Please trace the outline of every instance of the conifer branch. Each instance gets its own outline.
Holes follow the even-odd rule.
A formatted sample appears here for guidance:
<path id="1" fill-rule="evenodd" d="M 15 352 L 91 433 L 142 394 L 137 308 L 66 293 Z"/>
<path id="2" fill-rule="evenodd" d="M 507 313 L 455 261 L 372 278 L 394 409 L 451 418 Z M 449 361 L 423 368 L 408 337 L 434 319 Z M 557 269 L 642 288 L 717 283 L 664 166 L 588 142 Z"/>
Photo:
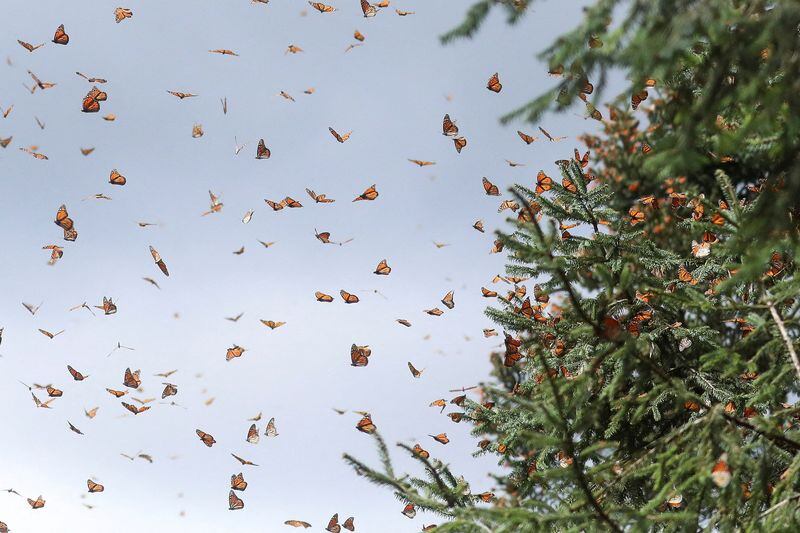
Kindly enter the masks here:
<path id="1" fill-rule="evenodd" d="M 779 313 L 772 302 L 769 302 L 768 305 L 770 312 L 777 326 L 791 358 L 795 371 L 800 380 L 800 361 L 794 347 L 791 339 L 788 334 L 783 321 Z"/>

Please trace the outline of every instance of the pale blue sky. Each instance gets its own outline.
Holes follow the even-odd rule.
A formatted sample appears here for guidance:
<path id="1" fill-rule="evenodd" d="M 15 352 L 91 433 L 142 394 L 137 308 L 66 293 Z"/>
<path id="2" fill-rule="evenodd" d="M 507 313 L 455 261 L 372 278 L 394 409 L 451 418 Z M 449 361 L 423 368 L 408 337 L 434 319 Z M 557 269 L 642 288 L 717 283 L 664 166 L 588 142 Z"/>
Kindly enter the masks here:
<path id="1" fill-rule="evenodd" d="M 580 16 L 579 3 L 541 2 L 513 29 L 496 11 L 476 39 L 442 47 L 437 37 L 460 21 L 470 0 L 398 0 L 372 20 L 362 18 L 357 0 L 330 0 L 340 11 L 323 16 L 299 0 L 273 0 L 267 5 L 238 1 L 123 2 L 135 15 L 117 25 L 112 2 L 7 1 L 0 22 L 0 53 L 14 64 L 0 66 L 0 108 L 15 107 L 0 123 L 0 137 L 14 136 L 10 147 L 0 151 L 0 196 L 3 200 L 3 259 L 0 263 L 0 327 L 5 327 L 0 353 L 0 417 L 4 422 L 0 488 L 13 487 L 27 497 L 44 496 L 47 507 L 33 512 L 22 498 L 0 492 L 0 518 L 18 533 L 67 531 L 74 525 L 101 531 L 291 531 L 282 521 L 302 518 L 321 530 L 331 515 L 354 516 L 358 532 L 412 532 L 438 519 L 422 513 L 408 521 L 392 494 L 357 477 L 340 459 L 344 451 L 376 463 L 372 439 L 354 430 L 358 415 L 336 415 L 330 407 L 368 410 L 388 442 L 416 442 L 466 475 L 476 491 L 490 489 L 493 459 L 470 459 L 478 440 L 427 404 L 457 387 L 476 384 L 488 376 L 488 355 L 500 338 L 483 339 L 485 300 L 479 290 L 504 269 L 504 255 L 489 255 L 495 229 L 502 224 L 498 199 L 484 196 L 480 177 L 487 176 L 503 190 L 515 182 L 532 183 L 539 168 L 555 173 L 553 161 L 570 155 L 576 142 L 522 144 L 515 129 L 536 132 L 533 125 L 500 126 L 497 118 L 554 83 L 533 56 Z M 125 367 L 142 369 L 144 397 L 160 395 L 162 380 L 152 374 L 177 368 L 178 408 L 160 404 L 133 418 L 103 388 L 120 388 Z M 65 392 L 51 410 L 37 409 L 19 381 L 55 384 Z M 81 101 L 91 86 L 74 71 L 109 79 L 99 115 L 81 113 Z M 246 444 L 247 419 L 259 412 L 276 419 L 280 437 Z M 228 478 L 242 470 L 248 482 L 243 512 L 227 511 Z M 573 136 L 591 125 L 571 113 L 543 123 L 553 134 Z M 444 113 L 456 119 L 469 144 L 459 156 L 440 130 Z M 52 219 L 65 202 L 80 234 L 76 243 L 64 242 Z M 91 316 L 86 310 L 66 311 L 81 302 L 99 306 L 104 296 L 112 296 L 120 311 L 114 316 Z M 368 343 L 374 352 L 367 368 L 349 367 L 349 346 Z M 423 314 L 452 289 L 457 307 L 438 318 Z M 306 207 L 272 213 L 262 199 L 279 200 L 289 194 Z M 30 95 L 28 69 L 57 87 Z M 62 244 L 64 258 L 51 268 L 41 245 Z M 355 239 L 344 247 L 322 244 L 314 238 L 314 230 L 331 231 L 333 240 Z M 149 255 L 148 245 L 158 248 L 172 275 L 163 278 Z M 350 202 L 373 182 L 381 195 L 375 202 Z M 221 196 L 222 212 L 206 217 L 209 189 Z M 262 136 L 273 152 L 270 160 L 254 160 L 255 145 Z M 49 42 L 61 22 L 72 39 L 66 48 Z M 234 343 L 247 347 L 244 357 L 226 364 L 224 351 Z M 493 95 L 484 86 L 493 72 L 499 71 L 504 91 Z M 337 200 L 333 205 L 312 204 L 306 186 Z M 209 450 L 195 436 L 195 427 L 213 434 L 219 443 Z M 362 302 L 348 307 L 337 297 L 341 288 L 360 295 Z M 35 144 L 50 160 L 40 162 L 17 149 Z M 90 475 L 107 486 L 104 494 L 85 494 Z M 124 188 L 107 184 L 112 167 L 128 177 Z M 344 54 L 356 28 L 366 36 L 364 45 Z M 394 268 L 388 278 L 371 274 L 383 257 Z M 118 456 L 140 451 L 153 455 L 154 465 Z M 67 363 L 92 377 L 81 383 L 70 380 Z M 328 126 L 353 135 L 341 145 L 328 133 Z M 241 468 L 229 452 L 249 458 L 262 466 Z M 334 304 L 316 303 L 316 289 L 337 296 Z M 46 46 L 30 54 L 16 43 L 16 38 Z M 426 435 L 445 431 L 452 442 L 442 447 Z M 288 322 L 273 332 L 259 324 L 259 318 Z M 118 341 L 137 349 L 104 357 Z M 405 362 L 426 369 L 421 380 L 412 379 Z M 434 160 L 438 165 L 417 169 L 406 158 Z M 236 50 L 240 58 L 207 53 L 215 47 Z M 166 90 L 197 93 L 199 97 L 179 101 Z M 22 307 L 22 301 L 43 306 L 34 317 Z M 95 193 L 107 193 L 113 201 L 81 200 Z M 205 136 L 192 139 L 192 124 L 202 123 Z M 82 409 L 101 406 L 96 419 L 88 420 Z M 68 419 L 87 434 L 80 437 L 66 429 Z M 66 331 L 51 341 L 36 330 Z M 289 43 L 303 47 L 304 54 L 284 54 Z M 240 221 L 248 208 L 256 211 L 248 226 Z M 144 275 L 158 280 L 160 291 L 141 280 Z M 234 137 L 248 146 L 235 157 Z M 136 221 L 158 222 L 158 227 L 138 228 Z M 228 114 L 223 116 L 219 98 L 228 97 Z M 282 89 L 296 98 L 294 104 L 277 95 Z M 397 454 L 398 470 L 413 465 Z M 78 148 L 92 146 L 97 150 L 85 158 Z M 485 235 L 470 227 L 483 218 Z M 412 321 L 411 329 L 396 324 L 397 317 Z M 394 7 L 417 12 L 398 18 Z M 118 115 L 115 123 L 101 120 L 107 112 Z M 223 318 L 245 312 L 238 324 Z M 505 158 L 528 165 L 510 169 Z M 266 250 L 256 240 L 278 241 Z M 437 250 L 432 240 L 451 244 Z"/>

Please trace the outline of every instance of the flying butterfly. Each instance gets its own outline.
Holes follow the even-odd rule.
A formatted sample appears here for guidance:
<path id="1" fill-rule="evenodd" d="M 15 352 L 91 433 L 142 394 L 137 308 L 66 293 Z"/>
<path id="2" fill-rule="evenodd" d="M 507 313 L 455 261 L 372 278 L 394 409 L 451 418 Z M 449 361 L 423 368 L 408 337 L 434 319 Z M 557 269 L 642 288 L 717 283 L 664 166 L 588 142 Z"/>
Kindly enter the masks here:
<path id="1" fill-rule="evenodd" d="M 88 492 L 90 493 L 94 493 L 103 492 L 105 487 L 101 484 L 95 482 L 90 479 L 87 479 Z"/>
<path id="2" fill-rule="evenodd" d="M 126 184 L 127 181 L 125 176 L 121 175 L 117 170 L 118 169 L 113 169 L 110 174 L 109 180 L 109 184 L 122 186 Z"/>
<path id="3" fill-rule="evenodd" d="M 330 13 L 336 11 L 335 7 L 318 2 L 309 1 L 308 3 L 315 9 L 322 13 Z"/>
<path id="4" fill-rule="evenodd" d="M 18 39 L 17 42 L 24 48 L 30 52 L 32 52 L 44 46 L 44 44 L 34 45 Z"/>
<path id="5" fill-rule="evenodd" d="M 329 127 L 329 131 L 333 136 L 339 143 L 343 143 L 347 141 L 350 137 L 352 133 L 352 131 L 349 132 L 342 135 L 341 135 L 337 132 L 331 127 Z"/>
<path id="6" fill-rule="evenodd" d="M 123 384 L 127 387 L 131 388 L 136 389 L 141 386 L 140 370 L 133 371 L 132 372 L 130 368 L 126 368 L 123 380 Z"/>
<path id="7" fill-rule="evenodd" d="M 182 100 L 186 98 L 189 98 L 198 96 L 197 94 L 180 92 L 167 90 L 168 93 Z"/>
<path id="8" fill-rule="evenodd" d="M 306 188 L 307 194 L 317 203 L 332 203 L 336 200 L 327 198 L 325 194 L 316 194 L 312 189 Z"/>
<path id="9" fill-rule="evenodd" d="M 58 26 L 55 32 L 52 42 L 56 44 L 65 45 L 69 44 L 69 35 L 65 31 L 64 25 L 62 24 Z"/>
<path id="10" fill-rule="evenodd" d="M 216 441 L 213 436 L 199 429 L 196 429 L 196 434 L 205 445 L 210 448 L 216 443 Z"/>
<path id="11" fill-rule="evenodd" d="M 367 414 L 364 414 L 357 424 L 356 427 L 357 430 L 364 433 L 370 434 L 374 433 L 377 429 L 376 425 L 372 422 L 371 415 Z"/>
<path id="12" fill-rule="evenodd" d="M 467 145 L 467 141 L 466 138 L 462 137 L 457 137 L 453 139 L 455 149 L 456 149 L 457 153 L 461 153 L 462 149 Z"/>
<path id="13" fill-rule="evenodd" d="M 482 182 L 485 193 L 490 196 L 500 196 L 500 193 L 498 187 L 487 179 L 486 177 L 482 177 Z"/>
<path id="14" fill-rule="evenodd" d="M 360 195 L 355 198 L 352 202 L 361 201 L 372 201 L 376 199 L 379 195 L 379 194 L 375 188 L 375 183 L 368 188 Z"/>
<path id="15" fill-rule="evenodd" d="M 452 309 L 455 307 L 454 298 L 454 291 L 451 290 L 443 297 L 441 301 L 448 309 Z"/>
<path id="16" fill-rule="evenodd" d="M 132 18 L 133 13 L 130 9 L 119 7 L 114 10 L 115 18 L 116 23 L 119 23 L 128 18 Z"/>
<path id="17" fill-rule="evenodd" d="M 454 121 L 451 120 L 449 114 L 445 114 L 443 120 L 443 135 L 450 137 L 456 137 L 459 131 L 457 126 Z"/>
<path id="18" fill-rule="evenodd" d="M 241 473 L 231 476 L 231 489 L 234 490 L 242 491 L 246 490 L 248 484 L 244 479 L 243 474 Z"/>
<path id="19" fill-rule="evenodd" d="M 388 264 L 386 259 L 382 259 L 379 263 L 373 273 L 377 275 L 389 275 L 392 270 Z"/>
<path id="20" fill-rule="evenodd" d="M 425 370 L 419 370 L 414 367 L 414 366 L 411 362 L 407 362 L 408 367 L 411 373 L 414 378 L 418 378 L 421 377 L 422 373 Z"/>
<path id="21" fill-rule="evenodd" d="M 253 423 L 248 430 L 246 438 L 247 443 L 256 444 L 259 442 L 259 435 L 257 427 L 255 423 Z"/>
<path id="22" fill-rule="evenodd" d="M 553 184 L 553 180 L 542 171 L 540 170 L 537 175 L 537 184 L 535 190 L 537 194 L 541 194 L 551 189 Z"/>
<path id="23" fill-rule="evenodd" d="M 142 413 L 150 409 L 150 406 L 147 406 L 137 407 L 131 404 L 129 404 L 125 402 L 121 402 L 122 405 L 129 411 L 135 415 L 137 415 Z"/>
<path id="24" fill-rule="evenodd" d="M 236 496 L 233 490 L 230 490 L 229 495 L 229 510 L 239 510 L 244 508 L 244 504 L 243 500 Z"/>
<path id="25" fill-rule="evenodd" d="M 149 246 L 150 252 L 156 264 L 165 276 L 169 277 L 169 272 L 165 263 L 158 252 L 153 246 Z"/>
<path id="26" fill-rule="evenodd" d="M 497 93 L 501 92 L 503 86 L 500 81 L 498 73 L 496 71 L 490 78 L 487 83 L 487 90 Z"/>
<path id="27" fill-rule="evenodd" d="M 257 152 L 255 158 L 258 159 L 269 159 L 271 155 L 271 151 L 267 148 L 263 139 L 260 139 L 257 148 Z"/>
<path id="28" fill-rule="evenodd" d="M 362 0 L 360 2 L 363 15 L 366 18 L 374 17 L 378 13 L 378 8 L 372 5 L 366 0 Z"/>
<path id="29" fill-rule="evenodd" d="M 371 354 L 371 349 L 367 346 L 359 346 L 355 344 L 352 344 L 351 349 L 351 366 L 358 367 L 364 367 L 368 365 Z"/>

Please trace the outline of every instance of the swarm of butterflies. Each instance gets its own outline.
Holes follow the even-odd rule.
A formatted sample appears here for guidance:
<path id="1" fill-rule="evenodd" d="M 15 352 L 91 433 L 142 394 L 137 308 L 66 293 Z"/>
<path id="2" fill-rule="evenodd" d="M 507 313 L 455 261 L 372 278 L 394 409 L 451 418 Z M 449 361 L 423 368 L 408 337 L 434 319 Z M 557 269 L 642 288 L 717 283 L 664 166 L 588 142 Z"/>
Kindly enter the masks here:
<path id="1" fill-rule="evenodd" d="M 519 311 L 528 317 L 542 313 L 550 298 L 538 285 L 534 288 L 535 305 L 526 296 L 525 278 L 496 276 L 491 283 L 503 282 L 513 287 L 505 297 L 486 287 L 481 288 L 482 297 L 524 301 Z M 105 390 L 135 417 L 151 409 L 150 400 L 141 400 L 131 396 L 133 403 L 126 401 L 128 395 L 140 390 L 142 385 L 141 371 L 127 368 L 121 378 L 122 390 L 108 386 Z M 88 114 L 99 113 L 110 95 L 97 86 L 107 83 L 106 79 L 75 72 L 92 86 L 81 102 L 81 111 Z M 33 383 L 27 387 L 37 408 L 50 409 L 63 392 L 51 384 L 43 385 Z M 78 227 L 65 204 L 57 209 L 53 222 L 63 233 L 63 241 L 77 243 L 79 235 Z M 468 146 L 467 137 L 460 130 L 456 120 L 445 114 L 442 119 L 442 135 L 452 143 L 457 155 Z M 245 502 L 241 495 L 249 487 L 243 473 L 231 474 L 228 504 L 231 511 L 245 509 Z M 502 200 L 497 211 L 511 210 L 524 220 L 538 214 L 537 205 L 520 206 L 516 200 Z M 369 346 L 352 343 L 349 364 L 357 368 L 369 365 L 372 350 Z M 473 389 L 480 394 L 482 390 L 474 386 L 449 391 L 462 393 L 449 401 L 439 398 L 429 404 L 444 411 L 448 404 L 461 408 L 467 399 L 466 392 Z M 522 341 L 505 334 L 505 361 L 510 367 L 523 357 L 519 350 Z M 264 199 L 266 206 L 275 211 L 303 208 L 303 204 L 295 198 L 287 196 L 281 199 Z M 117 314 L 117 307 L 111 297 L 103 297 L 101 304 L 90 306 L 85 302 L 71 309 L 99 310 L 105 315 Z M 377 201 L 380 195 L 375 183 L 353 193 L 351 203 Z M 359 0 L 364 18 L 376 17 L 390 5 L 390 0 L 375 3 Z M 350 516 L 340 524 L 337 512 L 330 519 L 325 529 L 332 533 L 339 533 L 342 528 L 355 532 L 355 518 Z M 367 435 L 378 431 L 369 412 L 355 411 L 361 417 L 354 428 Z M 179 394 L 178 386 L 168 381 L 174 370 L 154 375 L 163 379 L 162 401 Z M 149 252 L 155 266 L 164 278 L 171 276 L 167 262 L 156 248 L 149 246 Z M 53 243 L 42 247 L 49 252 L 48 264 L 54 265 L 63 258 L 67 246 Z M 259 414 L 247 420 L 252 422 L 245 436 L 247 443 L 258 443 L 261 435 L 257 424 L 263 416 Z M 31 93 L 53 89 L 57 83 L 41 80 L 35 73 L 27 71 L 33 82 L 29 89 Z M 536 194 L 543 194 L 552 188 L 554 180 L 539 170 L 535 185 Z M 129 8 L 118 7 L 113 12 L 115 23 L 135 23 L 134 14 Z M 213 191 L 209 191 L 209 208 L 199 216 L 208 216 L 221 212 L 224 205 Z M 331 232 L 314 230 L 316 238 L 324 244 L 345 245 L 353 239 L 333 240 Z M 254 158 L 267 161 L 272 155 L 266 140 L 262 138 L 256 144 Z M 62 23 L 55 31 L 52 43 L 66 47 L 71 39 Z M 486 88 L 490 93 L 499 93 L 504 89 L 498 72 L 488 77 Z M 326 205 L 337 200 L 307 188 L 305 192 L 313 203 Z M 235 344 L 226 350 L 225 360 L 231 362 L 246 355 L 246 348 Z M 108 184 L 124 188 L 128 179 L 116 169 L 109 172 Z M 337 143 L 346 143 L 353 133 L 329 126 L 328 131 Z M 195 434 L 202 444 L 210 448 L 218 442 L 211 434 L 198 427 Z M 482 187 L 486 196 L 501 197 L 499 187 L 483 176 Z M 393 269 L 385 257 L 376 264 L 373 275 L 389 276 Z M 360 298 L 353 293 L 341 288 L 338 295 L 346 305 L 359 304 Z M 308 1 L 309 5 L 321 14 L 332 14 L 338 8 L 319 2 Z M 451 310 L 455 308 L 455 294 L 451 289 L 440 300 L 444 309 Z M 270 418 L 262 434 L 268 438 L 278 438 L 275 418 Z M 49 159 L 35 145 L 18 149 L 39 160 Z M 338 299 L 332 294 L 317 290 L 314 295 L 319 303 L 333 303 Z M 92 479 L 87 479 L 87 493 L 103 493 L 106 487 Z M 73 381 L 80 382 L 90 377 L 68 364 L 67 370 Z M 518 130 L 517 135 L 526 146 L 537 142 L 540 138 Z M 41 495 L 27 501 L 32 509 L 43 509 L 46 503 Z M 168 90 L 168 94 L 180 100 L 195 98 L 197 94 Z M 575 160 L 582 168 L 589 164 L 589 152 L 582 155 L 575 149 Z M 312 524 L 301 520 L 285 520 L 284 525 L 300 528 L 310 528 Z M 431 455 L 417 442 L 412 449 L 415 456 L 426 459 Z M 540 133 L 550 142 L 558 142 L 567 138 L 553 135 L 540 126 Z M 445 432 L 429 436 L 437 443 L 445 445 L 451 441 Z M 406 504 L 401 513 L 412 520 L 417 512 L 414 504 Z M 286 322 L 261 319 L 261 323 L 272 330 L 282 327 Z M 42 46 L 18 40 L 19 45 L 32 54 Z M 647 96 L 647 90 L 631 97 L 634 110 Z M 420 378 L 424 372 L 409 361 L 407 365 L 413 378 Z M 437 162 L 408 158 L 409 162 L 419 167 L 432 166 Z M 437 318 L 447 312 L 441 308 L 433 307 L 422 311 Z M 205 135 L 201 124 L 194 124 L 191 134 L 194 139 Z M 228 56 L 238 56 L 237 52 L 227 49 L 213 49 L 208 52 Z M 474 496 L 485 502 L 493 501 L 494 494 L 488 491 Z M 502 253 L 504 244 L 496 239 L 489 253 Z M 632 225 L 644 219 L 644 214 L 631 209 Z M 454 422 L 460 422 L 465 415 L 462 411 L 446 415 Z M 365 36 L 356 30 L 353 36 L 357 42 L 345 51 L 364 42 Z M 259 466 L 253 462 L 230 453 L 243 466 Z M 580 94 L 584 100 L 594 87 L 587 81 Z M 31 316 L 37 313 L 39 306 L 22 302 Z M 303 53 L 302 48 L 289 44 L 286 54 Z M 38 329 L 42 334 L 51 339 L 63 333 Z M 483 329 L 485 338 L 499 336 L 495 329 Z M 483 220 L 476 220 L 472 227 L 484 234 Z M 568 191 L 575 192 L 575 186 L 566 178 L 562 185 Z M 0 147 L 7 148 L 14 138 L 0 138 Z M 248 224 L 255 212 L 249 209 L 241 221 Z M 69 421 L 67 428 L 80 436 L 84 433 Z M 412 327 L 411 320 L 400 318 L 395 321 L 405 327 Z M 415 12 L 395 9 L 397 16 L 410 16 Z M 84 411 L 88 418 L 95 418 L 98 408 Z M 158 288 L 160 283 L 151 277 L 144 277 L 145 281 Z M 89 156 L 95 148 L 80 148 L 83 156 Z M 227 112 L 227 97 L 221 100 L 223 114 Z M 280 96 L 294 102 L 291 94 L 281 91 Z M 8 526 L 0 521 L 0 533 L 8 532 Z M 112 113 L 101 117 L 108 122 L 116 119 Z M 599 111 L 590 108 L 590 116 L 598 119 Z M 245 148 L 236 140 L 236 155 Z M 2 111 L 5 119 L 12 111 L 12 106 Z M 258 241 L 267 249 L 275 242 Z M 251 0 L 256 4 L 268 4 L 270 0 Z M 110 200 L 108 196 L 97 194 L 92 198 Z M 148 222 L 138 222 L 140 228 L 154 225 Z M 139 458 L 152 461 L 147 454 L 138 454 Z M 115 349 L 133 349 L 118 343 Z M 435 525 L 423 526 L 424 531 L 435 529 Z M 314 89 L 309 87 L 304 94 L 313 95 Z M 561 226 L 565 236 L 571 226 Z M 440 249 L 448 244 L 433 242 Z M 492 404 L 486 401 L 483 406 L 490 410 Z M 522 163 L 506 162 L 514 168 Z M 562 75 L 557 71 L 551 71 L 550 75 Z M 236 322 L 241 315 L 228 319 Z M 0 327 L 0 344 L 4 331 Z M 242 247 L 235 254 L 245 253 Z"/>

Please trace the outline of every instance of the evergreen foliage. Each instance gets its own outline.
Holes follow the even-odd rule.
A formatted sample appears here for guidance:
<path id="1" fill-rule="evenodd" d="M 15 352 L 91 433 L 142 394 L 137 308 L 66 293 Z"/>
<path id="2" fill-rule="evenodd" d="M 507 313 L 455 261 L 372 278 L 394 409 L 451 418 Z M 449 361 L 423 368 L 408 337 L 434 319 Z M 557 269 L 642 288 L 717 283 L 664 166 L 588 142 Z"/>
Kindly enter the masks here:
<path id="1" fill-rule="evenodd" d="M 556 88 L 503 118 L 535 121 L 546 109 L 566 109 L 580 98 L 592 117 L 603 121 L 602 132 L 582 138 L 589 149 L 588 163 L 578 151 L 540 173 L 533 184 L 516 186 L 512 191 L 522 208 L 511 232 L 499 237 L 509 254 L 508 278 L 514 289 L 487 314 L 505 329 L 505 352 L 492 355 L 495 370 L 480 402 L 457 398 L 464 419 L 482 439 L 477 453 L 498 456 L 497 494 L 472 494 L 466 482 L 436 460 L 399 445 L 419 461 L 426 478 L 395 475 L 386 445 L 376 433 L 383 469 L 374 469 L 350 456 L 344 458 L 372 481 L 391 488 L 402 501 L 447 517 L 436 531 L 474 531 L 713 530 L 800 531 L 800 404 L 795 404 L 799 388 L 800 280 L 795 276 L 800 232 L 800 150 L 800 3 L 789 1 L 598 0 L 586 10 L 584 20 L 541 55 L 561 78 Z M 513 23 L 528 7 L 526 2 L 482 0 L 470 9 L 463 24 L 443 37 L 444 41 L 473 36 L 494 5 L 503 5 Z M 596 106 L 609 72 L 621 68 L 631 84 L 603 113 Z M 537 281 L 531 292 L 522 282 Z"/>

